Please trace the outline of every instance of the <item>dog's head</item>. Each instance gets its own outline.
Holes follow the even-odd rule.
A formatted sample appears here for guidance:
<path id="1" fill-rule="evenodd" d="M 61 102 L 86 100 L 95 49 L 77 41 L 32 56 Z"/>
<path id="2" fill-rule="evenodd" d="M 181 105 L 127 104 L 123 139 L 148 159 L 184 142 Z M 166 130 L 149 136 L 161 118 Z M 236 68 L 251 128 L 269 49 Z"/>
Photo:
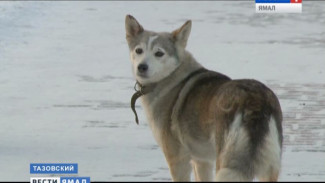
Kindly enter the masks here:
<path id="1" fill-rule="evenodd" d="M 176 30 L 170 33 L 158 33 L 150 31 L 145 30 L 132 15 L 127 15 L 125 20 L 126 36 L 130 52 L 130 57 L 132 64 L 132 70 L 135 76 L 136 80 L 142 84 L 146 84 L 153 83 L 157 82 L 163 79 L 169 75 L 181 64 L 180 61 L 179 56 L 184 53 L 187 42 L 191 29 L 191 20 L 187 21 L 183 26 Z"/>

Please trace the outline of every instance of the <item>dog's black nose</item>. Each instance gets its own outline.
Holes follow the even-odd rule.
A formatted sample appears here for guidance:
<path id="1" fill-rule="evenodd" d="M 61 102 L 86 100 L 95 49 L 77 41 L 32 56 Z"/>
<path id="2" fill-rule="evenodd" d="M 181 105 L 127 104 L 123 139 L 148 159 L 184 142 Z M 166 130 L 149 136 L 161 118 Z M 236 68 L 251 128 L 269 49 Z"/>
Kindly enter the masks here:
<path id="1" fill-rule="evenodd" d="M 141 73 L 143 73 L 147 71 L 148 69 L 148 65 L 146 64 L 139 64 L 138 67 L 138 71 Z"/>

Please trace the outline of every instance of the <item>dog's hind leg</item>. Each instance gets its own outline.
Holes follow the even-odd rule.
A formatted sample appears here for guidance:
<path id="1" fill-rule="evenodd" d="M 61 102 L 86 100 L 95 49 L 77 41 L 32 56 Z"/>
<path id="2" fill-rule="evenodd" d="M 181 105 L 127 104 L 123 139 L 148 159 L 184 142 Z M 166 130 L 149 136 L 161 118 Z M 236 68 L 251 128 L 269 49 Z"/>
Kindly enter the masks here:
<path id="1" fill-rule="evenodd" d="M 264 144 L 259 151 L 258 158 L 258 160 L 255 166 L 256 166 L 257 176 L 259 180 L 264 181 L 277 181 L 279 175 L 281 163 L 281 146 L 279 140 L 279 136 L 278 131 L 276 127 L 276 122 L 275 120 L 272 116 L 269 123 L 269 130 L 270 128 L 268 135 L 266 136 Z"/>
<path id="2" fill-rule="evenodd" d="M 225 143 L 216 163 L 217 168 L 216 177 L 216 181 L 252 181 L 254 177 L 253 170 L 253 158 L 249 150 L 250 144 L 250 139 L 248 134 L 246 130 L 242 124 L 242 114 L 237 114 L 233 122 L 230 127 L 229 131 L 225 138 Z"/>
<path id="3" fill-rule="evenodd" d="M 258 181 L 267 182 L 276 182 L 278 180 L 279 172 L 278 170 L 272 169 L 271 168 L 269 175 L 267 176 L 257 178 L 260 180 Z"/>
<path id="4" fill-rule="evenodd" d="M 213 164 L 210 162 L 197 160 L 193 160 L 193 166 L 195 173 L 195 180 L 198 181 L 213 181 Z"/>

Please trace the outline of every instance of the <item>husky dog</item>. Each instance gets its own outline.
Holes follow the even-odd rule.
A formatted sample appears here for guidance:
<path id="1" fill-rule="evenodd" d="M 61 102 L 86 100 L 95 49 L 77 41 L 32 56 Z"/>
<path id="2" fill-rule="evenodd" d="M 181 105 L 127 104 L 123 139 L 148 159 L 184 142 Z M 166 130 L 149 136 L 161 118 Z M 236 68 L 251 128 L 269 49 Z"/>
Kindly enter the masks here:
<path id="1" fill-rule="evenodd" d="M 216 169 L 215 180 L 220 181 L 251 181 L 255 178 L 264 181 L 277 181 L 280 169 L 282 148 L 282 114 L 279 102 L 275 94 L 267 87 L 258 81 L 249 79 L 233 80 L 227 76 L 207 69 L 200 65 L 185 48 L 191 29 L 191 24 L 190 20 L 178 29 L 170 33 L 166 32 L 159 33 L 145 30 L 133 16 L 127 15 L 125 20 L 126 32 L 126 38 L 128 43 L 133 72 L 137 82 L 137 91 L 132 98 L 132 109 L 137 98 L 141 97 L 149 125 L 157 142 L 163 151 L 169 167 L 173 181 L 190 181 L 190 175 L 193 167 L 196 181 L 212 181 L 214 176 L 213 170 Z"/>

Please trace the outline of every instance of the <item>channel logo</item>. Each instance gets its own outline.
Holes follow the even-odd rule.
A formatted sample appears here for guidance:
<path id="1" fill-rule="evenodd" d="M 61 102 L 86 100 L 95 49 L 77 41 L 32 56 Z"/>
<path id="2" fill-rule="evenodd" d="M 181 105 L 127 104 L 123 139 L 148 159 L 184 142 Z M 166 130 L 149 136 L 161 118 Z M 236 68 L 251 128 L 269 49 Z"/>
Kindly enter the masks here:
<path id="1" fill-rule="evenodd" d="M 256 13 L 301 13 L 302 11 L 302 0 L 255 0 Z"/>
<path id="2" fill-rule="evenodd" d="M 31 177 L 30 179 L 30 183 L 90 183 L 90 177 Z"/>

